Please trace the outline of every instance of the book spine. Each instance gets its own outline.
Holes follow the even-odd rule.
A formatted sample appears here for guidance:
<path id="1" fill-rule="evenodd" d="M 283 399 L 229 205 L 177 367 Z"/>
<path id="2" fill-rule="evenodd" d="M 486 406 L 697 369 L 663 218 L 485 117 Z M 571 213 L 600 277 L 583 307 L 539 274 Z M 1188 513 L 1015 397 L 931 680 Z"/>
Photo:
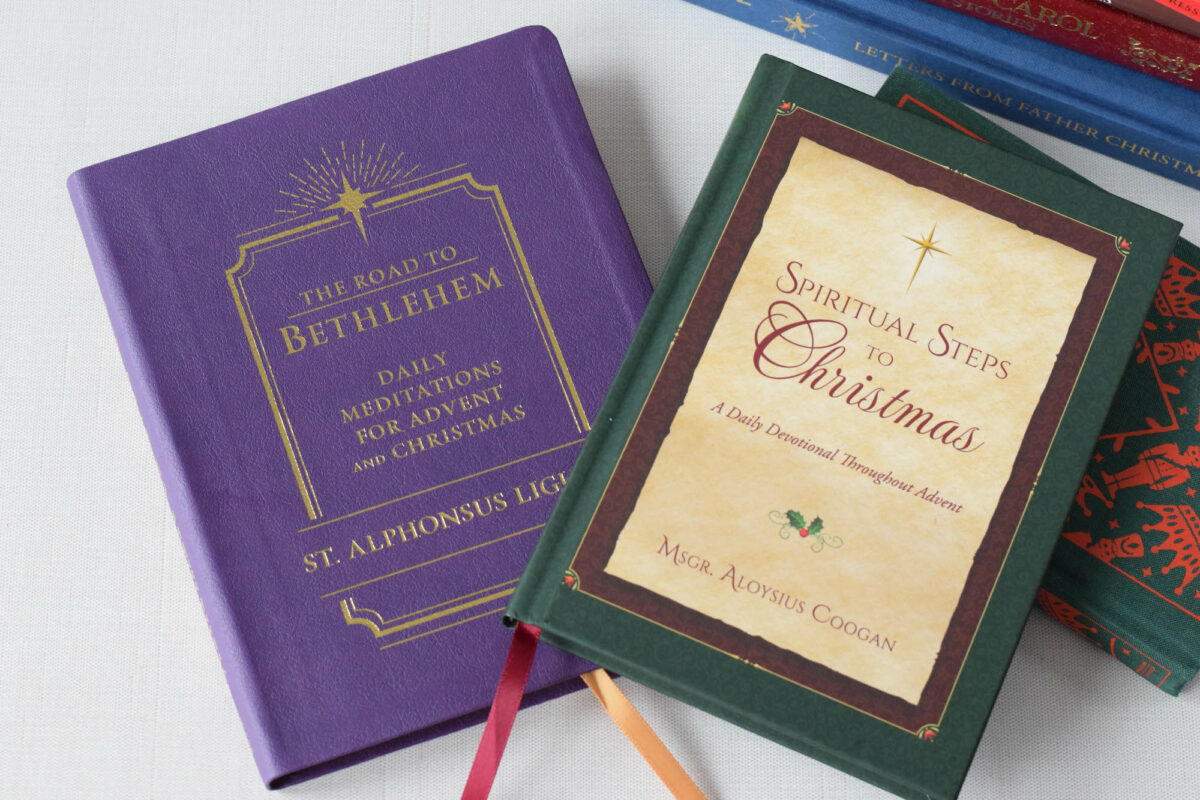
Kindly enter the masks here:
<path id="1" fill-rule="evenodd" d="M 152 370 L 148 369 L 145 344 L 138 329 L 102 219 L 90 194 L 85 170 L 69 176 L 68 188 L 117 342 L 163 483 L 214 642 L 237 708 L 264 780 L 277 760 L 268 743 L 275 741 L 259 688 L 251 678 L 256 673 L 238 631 L 234 609 L 221 585 L 215 555 L 205 534 L 198 501 L 190 489 L 185 458 L 176 445 Z"/>
<path id="2" fill-rule="evenodd" d="M 1106 581 L 1096 574 L 1094 565 L 1079 570 L 1078 559 L 1063 557 L 1064 547 L 1074 547 L 1060 543 L 1036 596 L 1038 605 L 1058 622 L 1093 643 L 1158 688 L 1174 696 L 1196 675 L 1197 665 L 1174 635 L 1176 631 L 1191 627 L 1191 621 L 1165 607 L 1157 610 L 1156 627 L 1147 626 L 1144 619 L 1130 619 L 1129 609 L 1138 607 L 1125 584 Z"/>
<path id="3" fill-rule="evenodd" d="M 1200 92 L 1200 41 L 1178 31 L 1089 0 L 1043 0 L 1035 7 L 1024 5 L 1016 6 L 1003 0 L 924 0 L 929 3 L 1003 27 Z"/>
<path id="4" fill-rule="evenodd" d="M 1110 6 L 1146 20 L 1168 27 L 1192 36 L 1200 36 L 1200 21 L 1177 11 L 1154 0 L 1092 0 L 1097 3 Z M 1184 3 L 1180 0 L 1172 0 L 1181 7 L 1186 7 L 1200 13 L 1200 2 Z"/>
<path id="5" fill-rule="evenodd" d="M 786 0 L 786 14 L 778 14 L 780 6 L 746 5 L 733 0 L 687 0 L 693 3 L 885 73 L 899 66 L 933 82 L 956 99 L 1195 188 L 1200 187 L 1200 112 L 1189 90 L 916 0 Z"/>

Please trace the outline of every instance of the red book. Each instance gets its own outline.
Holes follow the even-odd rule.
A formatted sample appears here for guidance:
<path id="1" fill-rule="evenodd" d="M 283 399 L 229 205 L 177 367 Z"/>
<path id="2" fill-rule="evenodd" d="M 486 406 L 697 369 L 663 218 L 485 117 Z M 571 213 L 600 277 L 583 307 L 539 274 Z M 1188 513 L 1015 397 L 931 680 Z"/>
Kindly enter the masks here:
<path id="1" fill-rule="evenodd" d="M 980 19 L 1195 90 L 1200 90 L 1200 39 L 1095 0 L 937 0 L 924 1 Z"/>
<path id="2" fill-rule="evenodd" d="M 1114 7 L 1150 21 L 1166 26 L 1193 36 L 1200 36 L 1200 0 L 1094 0 L 1092 1 Z"/>

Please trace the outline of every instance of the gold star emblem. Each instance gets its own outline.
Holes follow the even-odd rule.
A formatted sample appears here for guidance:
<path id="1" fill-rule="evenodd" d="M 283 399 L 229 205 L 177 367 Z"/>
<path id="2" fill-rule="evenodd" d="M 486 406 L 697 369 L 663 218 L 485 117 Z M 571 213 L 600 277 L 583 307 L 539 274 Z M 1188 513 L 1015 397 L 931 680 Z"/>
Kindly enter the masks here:
<path id="1" fill-rule="evenodd" d="M 914 280 L 922 265 L 925 258 L 931 251 L 947 255 L 951 255 L 937 246 L 937 241 L 933 239 L 936 228 L 936 223 L 929 233 L 921 238 L 916 238 L 908 236 L 903 237 L 917 245 L 921 253 L 919 257 L 914 271 L 906 288 L 906 292 L 910 289 Z"/>
<path id="2" fill-rule="evenodd" d="M 802 38 L 806 38 L 806 34 L 810 29 L 818 27 L 815 23 L 807 22 L 815 15 L 815 11 L 806 18 L 802 16 L 798 11 L 793 16 L 789 17 L 785 15 L 781 15 L 777 21 L 782 22 L 786 25 L 785 34 L 790 33 L 795 40 L 795 34 L 799 33 Z"/>
<path id="3" fill-rule="evenodd" d="M 353 217 L 366 243 L 367 237 L 362 217 L 362 210 L 366 207 L 368 199 L 381 193 L 380 191 L 370 192 L 365 193 L 355 187 L 351 187 L 347 178 L 343 173 L 342 178 L 343 191 L 338 195 L 338 201 L 329 205 L 322 210 L 340 210 Z"/>

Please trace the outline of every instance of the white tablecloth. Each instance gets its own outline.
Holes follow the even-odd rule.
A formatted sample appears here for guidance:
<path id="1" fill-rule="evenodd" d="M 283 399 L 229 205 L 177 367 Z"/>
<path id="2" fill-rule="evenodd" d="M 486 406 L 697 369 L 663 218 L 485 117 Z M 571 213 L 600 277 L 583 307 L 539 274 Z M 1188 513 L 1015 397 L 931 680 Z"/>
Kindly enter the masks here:
<path id="1" fill-rule="evenodd" d="M 0 798 L 245 798 L 265 796 L 225 684 L 65 189 L 66 174 L 78 167 L 227 121 L 267 107 L 526 24 L 547 24 L 558 36 L 648 270 L 657 280 L 759 54 L 774 53 L 873 94 L 884 76 L 676 0 L 553 0 L 374 2 L 110 2 L 91 5 L 64 0 L 8 0 L 0 15 L 0 480 Z M 1200 686 L 1172 699 L 1037 612 L 1032 615 L 966 783 L 963 798 L 1200 798 Z M 493 793 L 495 798 L 660 798 L 668 794 L 586 692 L 521 713 Z M 882 798 L 891 796 L 813 760 L 622 679 L 623 688 L 711 798 Z M 294 798 L 456 798 L 481 731 L 477 726 L 282 792 Z M 1028 140 L 1112 190 L 1185 222 L 1185 234 L 1200 238 L 1200 193 L 1025 129 Z"/>

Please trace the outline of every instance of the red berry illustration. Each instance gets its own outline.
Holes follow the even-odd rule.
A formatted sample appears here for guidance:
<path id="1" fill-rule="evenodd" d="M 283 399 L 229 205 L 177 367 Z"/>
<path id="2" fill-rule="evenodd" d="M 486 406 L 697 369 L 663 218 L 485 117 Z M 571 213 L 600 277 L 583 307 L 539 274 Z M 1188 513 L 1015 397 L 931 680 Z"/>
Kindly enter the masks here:
<path id="1" fill-rule="evenodd" d="M 799 512 L 791 509 L 786 512 L 770 511 L 767 517 L 775 524 L 779 525 L 778 534 L 781 539 L 789 539 L 793 530 L 803 539 L 812 538 L 811 549 L 814 553 L 821 553 L 826 547 L 834 549 L 839 548 L 844 544 L 841 537 L 824 532 L 824 521 L 818 516 L 809 521 Z"/>

